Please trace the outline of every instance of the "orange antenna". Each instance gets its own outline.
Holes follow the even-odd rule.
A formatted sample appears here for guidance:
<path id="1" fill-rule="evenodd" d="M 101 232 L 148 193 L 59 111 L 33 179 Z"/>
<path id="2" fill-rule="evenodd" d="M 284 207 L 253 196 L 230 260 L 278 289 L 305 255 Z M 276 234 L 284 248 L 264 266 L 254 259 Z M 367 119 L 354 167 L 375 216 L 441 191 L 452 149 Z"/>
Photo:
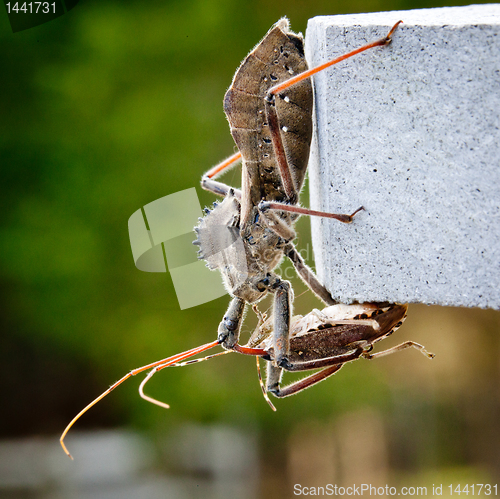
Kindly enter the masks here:
<path id="1" fill-rule="evenodd" d="M 276 408 L 269 398 L 265 387 L 263 381 L 261 373 L 260 364 L 260 360 L 259 356 L 256 356 L 256 360 L 258 377 L 260 386 L 264 397 L 267 403 L 268 403 L 272 410 L 276 412 Z"/>
<path id="2" fill-rule="evenodd" d="M 139 393 L 142 398 L 147 401 L 154 404 L 167 409 L 171 406 L 165 403 L 153 398 L 149 396 L 144 393 L 144 387 L 147 382 L 152 378 L 152 376 L 162 369 L 166 367 L 182 367 L 205 361 L 219 356 L 225 355 L 229 353 L 233 353 L 233 350 L 224 350 L 224 351 L 201 358 L 189 360 L 185 362 L 173 363 L 175 364 L 168 363 L 165 365 L 161 365 L 154 368 L 150 371 L 146 377 L 141 383 L 139 389 Z"/>
<path id="3" fill-rule="evenodd" d="M 155 362 L 135 369 L 125 375 L 89 404 L 76 415 L 67 426 L 60 437 L 60 443 L 65 453 L 72 459 L 73 458 L 67 449 L 64 443 L 64 440 L 68 432 L 77 420 L 85 413 L 118 386 L 129 378 L 149 369 L 154 369 L 147 377 L 145 381 L 149 380 L 156 371 L 177 363 L 197 354 L 219 345 L 220 342 L 217 340 L 212 342 Z M 167 404 L 160 403 L 156 405 L 168 408 Z M 144 383 L 140 385 L 142 387 Z"/>

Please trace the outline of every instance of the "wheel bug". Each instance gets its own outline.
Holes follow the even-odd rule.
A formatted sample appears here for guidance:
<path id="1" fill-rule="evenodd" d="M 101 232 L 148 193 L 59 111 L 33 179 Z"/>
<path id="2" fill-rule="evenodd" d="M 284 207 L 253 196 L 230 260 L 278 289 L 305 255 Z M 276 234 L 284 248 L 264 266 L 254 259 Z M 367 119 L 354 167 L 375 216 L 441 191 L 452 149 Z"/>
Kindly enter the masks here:
<path id="1" fill-rule="evenodd" d="M 300 370 L 293 349 L 299 335 L 291 338 L 290 327 L 293 293 L 290 283 L 272 272 L 286 255 L 291 260 L 298 274 L 311 290 L 327 305 L 335 305 L 333 298 L 305 263 L 293 244 L 295 236 L 293 225 L 301 214 L 331 218 L 350 224 L 359 208 L 350 215 L 319 212 L 296 206 L 305 177 L 312 134 L 312 116 L 313 100 L 311 76 L 339 62 L 374 47 L 388 45 L 401 20 L 395 24 L 386 36 L 309 70 L 304 55 L 302 36 L 289 30 L 288 20 L 284 18 L 276 23 L 240 66 L 224 99 L 224 109 L 231 127 L 231 132 L 239 151 L 208 171 L 202 178 L 202 188 L 225 198 L 212 211 L 208 210 L 196 228 L 199 257 L 206 260 L 208 268 L 220 270 L 227 289 L 233 297 L 218 330 L 218 340 L 133 370 L 119 380 L 87 406 L 72 420 L 61 435 L 60 442 L 67 455 L 71 457 L 64 443 L 65 436 L 76 421 L 89 409 L 131 376 L 151 370 L 139 389 L 142 397 L 157 403 L 143 393 L 144 384 L 156 372 L 220 344 L 227 350 L 264 357 L 272 364 L 268 376 L 268 391 L 282 397 L 287 389 L 278 389 L 282 370 Z M 265 349 L 258 346 L 242 347 L 238 343 L 245 306 L 259 301 L 269 293 L 274 294 L 273 325 Z M 328 348 L 312 361 L 318 366 L 331 365 L 323 373 L 323 379 L 349 361 L 361 356 L 365 350 L 360 347 L 342 357 L 334 353 L 335 365 L 331 366 L 332 352 Z M 214 179 L 235 165 L 242 160 L 242 188 L 235 189 Z M 364 326 L 351 320 L 342 325 L 349 331 L 365 327 L 374 329 L 375 324 Z M 311 375 L 307 386 L 319 381 Z M 313 344 L 316 336 L 310 336 L 306 343 Z M 359 306 L 379 308 L 376 304 L 364 304 Z"/>
<path id="2" fill-rule="evenodd" d="M 224 108 L 239 152 L 207 172 L 202 179 L 202 188 L 226 198 L 206 215 L 195 229 L 199 237 L 193 243 L 200 246 L 199 259 L 206 259 L 208 268 L 220 270 L 226 287 L 233 297 L 218 330 L 218 339 L 224 348 L 233 349 L 238 342 L 245 305 L 258 302 L 268 293 L 274 293 L 272 349 L 274 353 L 273 364 L 278 368 L 292 368 L 289 359 L 289 339 L 292 293 L 290 283 L 272 272 L 285 255 L 291 260 L 298 274 L 311 290 L 328 305 L 336 304 L 330 294 L 304 262 L 292 243 L 295 237 L 293 226 L 300 214 L 333 218 L 345 223 L 351 223 L 354 216 L 362 207 L 350 215 L 325 213 L 298 207 L 296 203 L 305 177 L 312 134 L 312 113 L 313 97 L 310 76 L 362 51 L 390 43 L 392 35 L 401 21 L 395 24 L 387 36 L 312 69 L 308 69 L 304 56 L 302 36 L 289 31 L 287 19 L 283 18 L 274 25 L 262 40 L 240 65 L 224 98 Z M 215 180 L 220 174 L 236 164 L 242 159 L 242 188 L 237 190 Z"/>

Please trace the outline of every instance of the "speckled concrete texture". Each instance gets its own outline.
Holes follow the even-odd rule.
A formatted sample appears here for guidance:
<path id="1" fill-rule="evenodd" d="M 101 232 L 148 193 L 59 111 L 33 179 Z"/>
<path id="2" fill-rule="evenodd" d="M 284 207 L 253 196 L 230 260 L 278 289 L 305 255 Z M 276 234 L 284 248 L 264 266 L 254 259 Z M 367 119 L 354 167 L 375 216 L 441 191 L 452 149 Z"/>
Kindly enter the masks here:
<path id="1" fill-rule="evenodd" d="M 392 45 L 371 49 L 314 76 L 316 128 L 309 172 L 312 209 L 349 214 L 363 204 L 365 208 L 350 226 L 332 220 L 312 218 L 313 244 L 318 275 L 336 299 L 345 303 L 371 301 L 411 302 L 457 306 L 500 308 L 500 3 L 473 6 L 311 18 L 306 35 L 306 54 L 311 67 L 386 35 L 392 25 L 401 18 L 404 22 L 394 34 Z"/>

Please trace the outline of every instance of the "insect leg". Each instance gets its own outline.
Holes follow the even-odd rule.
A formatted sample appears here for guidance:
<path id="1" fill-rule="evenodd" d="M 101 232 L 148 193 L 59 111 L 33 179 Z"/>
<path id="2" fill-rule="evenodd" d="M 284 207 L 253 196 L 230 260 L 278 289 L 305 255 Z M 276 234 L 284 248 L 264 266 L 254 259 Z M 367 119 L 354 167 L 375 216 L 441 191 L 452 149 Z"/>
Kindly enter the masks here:
<path id="1" fill-rule="evenodd" d="M 189 360 L 184 362 L 177 362 L 173 364 L 168 363 L 164 366 L 160 365 L 152 369 L 141 383 L 139 387 L 139 393 L 142 399 L 166 409 L 170 409 L 169 405 L 163 402 L 149 396 L 144 393 L 144 388 L 146 384 L 157 372 L 165 367 L 182 367 L 193 364 L 201 362 L 223 355 L 227 354 L 232 352 L 229 350 L 224 350 L 224 351 L 201 358 Z"/>
<path id="2" fill-rule="evenodd" d="M 242 320 L 245 308 L 245 301 L 240 298 L 236 297 L 231 300 L 231 301 L 225 315 L 218 328 L 218 340 L 225 349 L 233 349 L 238 342 Z"/>
<path id="3" fill-rule="evenodd" d="M 276 107 L 276 96 L 288 88 L 335 64 L 364 51 L 379 46 L 384 46 L 391 42 L 392 36 L 397 27 L 402 21 L 400 21 L 393 26 L 388 35 L 374 42 L 365 45 L 359 48 L 316 67 L 303 72 L 289 79 L 270 88 L 264 100 L 267 118 L 275 155 L 283 186 L 286 195 L 290 204 L 295 204 L 298 197 L 297 187 L 294 185 L 283 144 Z"/>
<path id="4" fill-rule="evenodd" d="M 274 362 L 276 366 L 287 368 L 288 364 L 289 338 L 290 323 L 293 297 L 293 292 L 289 282 L 280 280 L 277 285 L 275 291 L 273 313 L 274 327 L 273 338 Z"/>
<path id="5" fill-rule="evenodd" d="M 294 266 L 298 274 L 304 282 L 313 292 L 316 295 L 327 305 L 334 305 L 339 303 L 333 299 L 330 293 L 322 283 L 319 280 L 311 269 L 306 264 L 292 243 L 289 243 L 286 248 L 286 252 L 285 253 Z"/>
<path id="6" fill-rule="evenodd" d="M 66 427 L 60 438 L 60 443 L 65 453 L 72 459 L 73 459 L 71 455 L 64 444 L 64 440 L 68 432 L 74 424 L 80 417 L 117 387 L 129 378 L 149 369 L 154 369 L 154 372 L 168 366 L 203 352 L 218 345 L 219 341 L 214 341 L 178 354 L 132 370 L 112 385 L 104 392 L 90 403 L 76 415 Z"/>
<path id="7" fill-rule="evenodd" d="M 337 372 L 343 365 L 343 362 L 326 368 L 325 368 L 320 371 L 305 377 L 282 388 L 280 386 L 280 382 L 282 370 L 269 364 L 268 368 L 267 387 L 267 391 L 272 393 L 275 397 L 280 398 L 286 397 L 295 394 L 323 380 Z"/>
<path id="8" fill-rule="evenodd" d="M 265 202 L 261 202 L 258 206 L 259 211 L 261 214 L 261 220 L 272 230 L 276 233 L 283 239 L 287 242 L 295 239 L 296 235 L 295 231 L 291 227 L 291 226 L 282 219 L 275 213 L 261 210 L 261 205 Z"/>
<path id="9" fill-rule="evenodd" d="M 401 344 L 380 352 L 375 353 L 371 354 L 367 352 L 365 352 L 361 355 L 365 358 L 369 360 L 388 355 L 412 347 L 420 351 L 424 355 L 430 359 L 434 358 L 436 354 L 429 352 L 421 345 L 412 341 L 408 341 Z"/>
<path id="10" fill-rule="evenodd" d="M 367 342 L 359 342 L 357 346 L 353 342 L 353 349 L 347 353 L 332 356 L 332 357 L 321 358 L 314 360 L 296 362 L 292 362 L 287 366 L 286 370 L 290 372 L 298 372 L 329 367 L 334 365 L 343 364 L 356 360 L 364 354 L 368 345 Z"/>
<path id="11" fill-rule="evenodd" d="M 322 368 L 322 370 L 294 382 L 282 388 L 280 385 L 283 372 L 283 369 L 275 366 L 271 363 L 268 364 L 266 390 L 279 398 L 290 396 L 303 390 L 325 379 L 336 372 L 346 363 L 358 359 L 364 352 L 363 347 L 359 347 L 348 353 L 329 358 L 305 362 L 300 362 L 288 365 L 286 371 L 294 372 Z"/>
<path id="12" fill-rule="evenodd" d="M 214 179 L 224 172 L 233 167 L 241 160 L 241 154 L 238 150 L 238 152 L 227 158 L 225 160 L 213 167 L 202 176 L 201 185 L 202 188 L 217 195 L 226 196 L 231 187 Z M 233 188 L 235 195 L 238 199 L 241 199 L 241 191 Z"/>
<path id="13" fill-rule="evenodd" d="M 386 36 L 378 40 L 365 45 L 339 57 L 333 59 L 314 68 L 305 71 L 293 77 L 270 88 L 268 94 L 276 95 L 280 93 L 291 86 L 296 84 L 329 67 L 360 53 L 375 47 L 388 45 L 392 41 L 392 36 L 399 25 L 403 21 L 398 21 L 391 29 Z"/>
<path id="14" fill-rule="evenodd" d="M 351 223 L 354 217 L 359 211 L 364 210 L 364 207 L 360 207 L 351 214 L 338 214 L 323 212 L 284 203 L 264 201 L 261 201 L 258 206 L 259 210 L 264 214 L 269 210 L 275 210 L 284 211 L 312 216 L 316 216 L 328 218 L 332 218 L 344 223 Z"/>
<path id="15" fill-rule="evenodd" d="M 264 99 L 267 119 L 277 165 L 279 170 L 284 190 L 290 204 L 296 204 L 298 197 L 298 193 L 293 181 L 285 152 L 280 130 L 278 117 L 276 109 L 275 96 L 270 90 Z"/>

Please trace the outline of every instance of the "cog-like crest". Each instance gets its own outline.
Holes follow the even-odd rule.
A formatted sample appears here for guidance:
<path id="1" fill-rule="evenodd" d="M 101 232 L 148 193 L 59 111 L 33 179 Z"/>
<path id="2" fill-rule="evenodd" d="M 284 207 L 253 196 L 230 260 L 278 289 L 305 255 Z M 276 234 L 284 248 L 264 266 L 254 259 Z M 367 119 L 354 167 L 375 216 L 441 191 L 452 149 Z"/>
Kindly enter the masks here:
<path id="1" fill-rule="evenodd" d="M 198 258 L 206 260 L 208 269 L 214 270 L 227 264 L 224 252 L 240 238 L 239 222 L 240 216 L 240 203 L 231 191 L 221 203 L 214 203 L 214 208 L 211 210 L 205 208 L 206 217 L 199 218 L 200 222 L 194 229 L 197 235 L 197 239 L 192 243 L 199 246 Z"/>

